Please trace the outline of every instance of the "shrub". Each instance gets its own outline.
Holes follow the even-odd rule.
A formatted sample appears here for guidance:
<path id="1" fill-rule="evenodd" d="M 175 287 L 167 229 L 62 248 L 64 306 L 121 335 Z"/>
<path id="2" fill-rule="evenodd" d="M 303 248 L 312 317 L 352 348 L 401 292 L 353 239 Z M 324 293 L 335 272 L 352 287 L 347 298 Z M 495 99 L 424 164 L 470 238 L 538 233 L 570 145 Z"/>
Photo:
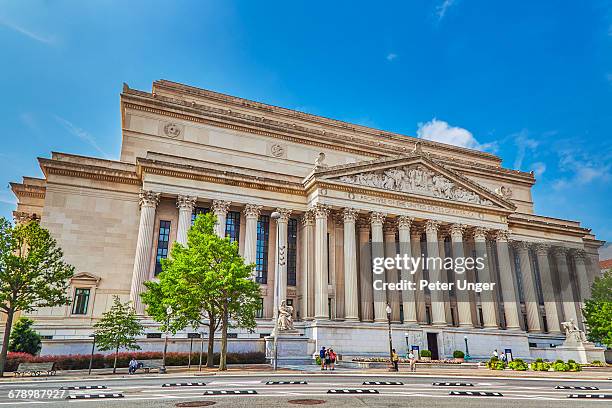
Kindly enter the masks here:
<path id="1" fill-rule="evenodd" d="M 506 364 L 498 358 L 496 357 L 491 357 L 489 361 L 486 364 L 487 367 L 492 370 L 504 370 L 506 366 Z"/>
<path id="2" fill-rule="evenodd" d="M 565 363 L 561 360 L 556 360 L 556 361 L 553 365 L 553 369 L 554 371 L 563 372 L 569 371 L 570 368 L 568 364 Z"/>
<path id="3" fill-rule="evenodd" d="M 316 365 L 320 366 L 322 363 L 321 357 L 318 354 L 315 359 Z"/>
<path id="4" fill-rule="evenodd" d="M 581 371 L 582 369 L 582 367 L 577 363 L 573 360 L 569 359 L 567 363 L 569 370 L 570 371 L 574 372 Z"/>
<path id="5" fill-rule="evenodd" d="M 522 359 L 518 358 L 507 364 L 509 368 L 515 371 L 525 371 L 528 369 L 528 365 Z"/>
<path id="6" fill-rule="evenodd" d="M 35 356 L 25 353 L 8 353 L 6 367 L 6 371 L 15 371 L 19 364 L 23 362 L 56 362 L 56 370 L 68 370 L 87 369 L 89 366 L 90 354 L 66 355 L 57 355 Z M 250 352 L 246 353 L 227 353 L 227 360 L 228 364 L 260 364 L 266 362 L 265 354 L 258 352 Z M 117 367 L 127 367 L 131 358 L 135 357 L 138 361 L 145 360 L 162 358 L 162 352 L 122 352 L 118 354 Z M 166 355 L 166 366 L 188 365 L 189 353 L 169 352 Z M 114 355 L 94 354 L 92 368 L 109 368 L 113 366 Z M 191 361 L 193 365 L 199 363 L 199 353 L 193 353 Z M 219 364 L 220 355 L 216 352 L 213 359 L 215 364 Z M 205 362 L 207 356 L 205 352 L 203 355 L 203 362 Z"/>
<path id="7" fill-rule="evenodd" d="M 455 350 L 454 352 L 453 350 L 453 358 L 455 358 L 460 359 L 465 357 L 465 355 L 463 351 L 459 350 Z"/>
<path id="8" fill-rule="evenodd" d="M 432 354 L 430 350 L 421 350 L 420 353 L 420 357 L 432 357 Z"/>
<path id="9" fill-rule="evenodd" d="M 42 346 L 41 337 L 38 333 L 31 328 L 34 322 L 33 320 L 22 316 L 15 324 L 9 338 L 8 351 L 15 352 L 23 352 L 32 355 L 36 355 L 40 350 Z"/>
<path id="10" fill-rule="evenodd" d="M 548 362 L 540 358 L 538 358 L 532 363 L 531 364 L 531 369 L 534 371 L 549 371 L 551 366 L 552 365 Z"/>
<path id="11" fill-rule="evenodd" d="M 604 363 L 598 360 L 593 360 L 595 361 L 592 361 L 590 365 L 596 367 L 603 367 L 604 365 Z"/>

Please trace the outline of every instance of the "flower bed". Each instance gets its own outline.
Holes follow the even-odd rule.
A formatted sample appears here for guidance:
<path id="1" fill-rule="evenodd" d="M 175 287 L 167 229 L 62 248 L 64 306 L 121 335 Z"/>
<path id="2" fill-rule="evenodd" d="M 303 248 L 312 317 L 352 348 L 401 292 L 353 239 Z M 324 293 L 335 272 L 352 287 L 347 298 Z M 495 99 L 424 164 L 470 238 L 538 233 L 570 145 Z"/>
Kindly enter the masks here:
<path id="1" fill-rule="evenodd" d="M 56 362 L 56 370 L 66 370 L 87 369 L 89 366 L 90 358 L 89 354 L 35 356 L 25 353 L 8 353 L 5 371 L 14 371 L 20 363 L 27 362 L 35 363 L 42 362 Z M 251 352 L 247 353 L 227 353 L 227 364 L 259 364 L 266 363 L 265 354 L 258 352 Z M 132 355 L 138 360 L 158 359 L 162 358 L 162 352 L 122 352 L 118 354 L 117 367 L 127 367 Z M 168 352 L 166 355 L 166 366 L 179 366 L 188 365 L 189 353 Z M 92 368 L 108 368 L 113 366 L 114 354 L 105 355 L 101 354 L 94 354 Z M 199 353 L 192 353 L 191 364 L 199 363 Z M 215 352 L 214 359 L 215 364 L 219 364 L 219 354 Z M 207 357 L 206 352 L 203 355 L 203 362 L 205 362 Z"/>
<path id="2" fill-rule="evenodd" d="M 371 363 L 389 363 L 391 359 L 382 357 L 372 357 L 368 358 L 354 358 L 350 361 L 356 362 Z M 425 361 L 421 360 L 417 360 L 417 363 L 422 364 L 462 364 L 454 359 L 445 359 L 443 360 L 429 360 Z M 399 363 L 409 363 L 410 359 L 400 358 Z"/>

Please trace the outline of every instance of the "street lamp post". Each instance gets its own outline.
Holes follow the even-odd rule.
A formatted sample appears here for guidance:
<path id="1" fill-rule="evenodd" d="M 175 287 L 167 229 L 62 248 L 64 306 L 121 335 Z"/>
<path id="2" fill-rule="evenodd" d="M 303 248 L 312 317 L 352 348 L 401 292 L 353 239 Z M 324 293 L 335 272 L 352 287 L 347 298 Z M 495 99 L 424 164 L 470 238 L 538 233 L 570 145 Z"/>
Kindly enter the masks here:
<path id="1" fill-rule="evenodd" d="M 166 331 L 165 336 L 163 353 L 162 360 L 162 367 L 160 370 L 161 373 L 166 373 L 166 357 L 169 331 L 170 317 L 173 311 L 172 307 L 169 305 L 166 309 L 167 318 L 166 323 Z"/>
<path id="2" fill-rule="evenodd" d="M 92 347 L 91 351 L 90 360 L 89 364 L 88 375 L 91 375 L 92 370 L 94 351 L 95 353 L 96 338 L 95 333 L 90 335 L 93 339 Z"/>
<path id="3" fill-rule="evenodd" d="M 392 365 L 391 371 L 396 371 L 393 365 L 393 347 L 392 342 L 391 321 L 391 316 L 392 310 L 388 303 L 387 302 L 386 308 L 388 327 L 389 352 L 390 358 Z"/>
<path id="4" fill-rule="evenodd" d="M 280 282 L 280 272 L 281 268 L 285 263 L 285 247 L 279 245 L 279 235 L 280 229 L 277 221 L 276 243 L 277 253 L 275 265 L 274 294 L 274 315 L 273 348 L 273 370 L 276 371 L 278 367 L 278 317 L 280 302 L 280 291 L 281 287 Z M 281 216 L 280 212 L 275 211 L 271 213 L 271 218 L 278 221 Z"/>
<path id="5" fill-rule="evenodd" d="M 464 336 L 465 348 L 466 350 L 464 360 L 467 361 L 470 359 L 469 352 L 468 344 L 468 340 L 467 336 Z"/>

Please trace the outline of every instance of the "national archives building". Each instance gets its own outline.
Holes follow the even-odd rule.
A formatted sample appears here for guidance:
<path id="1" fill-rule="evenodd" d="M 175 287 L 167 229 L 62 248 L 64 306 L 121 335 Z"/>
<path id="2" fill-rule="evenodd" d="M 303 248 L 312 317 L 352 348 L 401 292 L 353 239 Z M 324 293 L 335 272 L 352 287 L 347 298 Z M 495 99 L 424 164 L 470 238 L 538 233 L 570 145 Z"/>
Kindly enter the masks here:
<path id="1" fill-rule="evenodd" d="M 431 350 L 434 358 L 448 358 L 468 340 L 472 357 L 488 357 L 493 349 L 511 348 L 515 357 L 546 357 L 565 339 L 560 322 L 572 319 L 582 328 L 581 305 L 595 276 L 599 274 L 597 249 L 602 243 L 578 222 L 535 215 L 531 189 L 536 181 L 533 174 L 504 168 L 496 155 L 391 133 L 162 80 L 154 82 L 151 93 L 124 87 L 121 96 L 122 145 L 119 161 L 54 152 L 50 158 L 38 158 L 44 178 L 26 177 L 10 186 L 18 199 L 14 222 L 36 219 L 54 235 L 76 272 L 70 283 L 72 303 L 66 307 L 44 308 L 29 314 L 44 339 L 43 353 L 88 352 L 93 323 L 111 306 L 113 294 L 132 302 L 147 328 L 140 345 L 158 350 L 159 326 L 146 316 L 140 297 L 145 281 L 155 279 L 174 242 L 186 243 L 186 234 L 196 214 L 211 211 L 218 217 L 217 233 L 237 242 L 245 261 L 255 264 L 254 279 L 261 284 L 261 302 L 256 333 L 230 329 L 230 351 L 263 349 L 263 339 L 272 332 L 276 279 L 279 299 L 294 307 L 295 330 L 308 341 L 311 352 L 325 345 L 345 355 L 388 355 L 386 302 L 391 308 L 390 317 L 394 344 L 400 353 L 414 345 Z M 472 282 L 496 282 L 495 290 L 489 292 L 443 291 L 388 291 L 382 303 L 373 296 L 371 248 L 383 243 L 387 257 L 402 253 L 417 255 L 428 250 L 430 256 L 457 257 L 478 252 L 487 259 L 484 271 L 467 271 L 463 277 Z M 406 279 L 453 280 L 453 270 L 421 268 Z M 176 351 L 185 345 L 190 330 L 175 335 L 169 350 Z M 278 248 L 282 248 L 282 261 L 276 269 Z"/>

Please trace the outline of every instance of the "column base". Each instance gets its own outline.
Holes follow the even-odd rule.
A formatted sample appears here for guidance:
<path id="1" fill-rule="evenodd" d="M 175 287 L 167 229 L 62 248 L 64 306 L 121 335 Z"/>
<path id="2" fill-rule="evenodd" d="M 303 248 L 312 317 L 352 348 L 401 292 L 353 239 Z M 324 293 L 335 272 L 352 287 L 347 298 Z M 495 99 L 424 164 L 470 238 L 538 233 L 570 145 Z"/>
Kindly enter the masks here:
<path id="1" fill-rule="evenodd" d="M 521 327 L 519 326 L 515 327 L 506 327 L 506 330 L 509 331 L 522 331 Z"/>
<path id="2" fill-rule="evenodd" d="M 345 316 L 344 321 L 349 322 L 359 322 L 359 318 L 357 317 L 346 317 Z"/>
<path id="3" fill-rule="evenodd" d="M 375 323 L 387 323 L 387 319 L 376 319 L 375 317 L 374 322 Z"/>
<path id="4" fill-rule="evenodd" d="M 459 328 L 472 329 L 474 328 L 474 325 L 472 324 L 462 323 L 464 324 L 460 323 L 459 326 Z"/>

